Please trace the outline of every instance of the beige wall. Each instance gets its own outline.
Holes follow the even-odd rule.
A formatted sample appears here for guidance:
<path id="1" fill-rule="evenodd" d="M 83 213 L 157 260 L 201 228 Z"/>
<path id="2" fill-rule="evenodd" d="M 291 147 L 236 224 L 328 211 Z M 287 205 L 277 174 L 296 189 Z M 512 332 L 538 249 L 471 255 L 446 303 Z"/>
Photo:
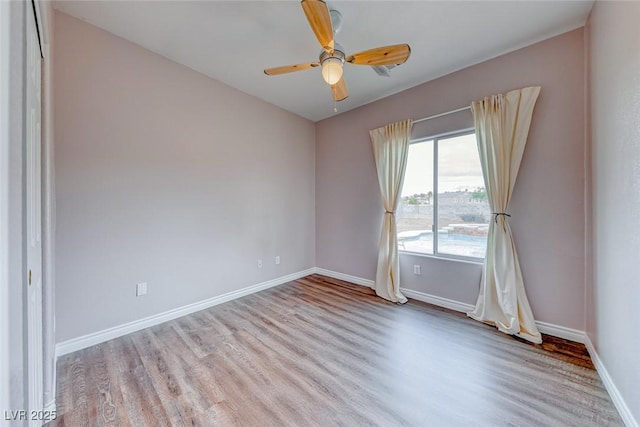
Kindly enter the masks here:
<path id="1" fill-rule="evenodd" d="M 314 127 L 313 123 L 238 91 L 101 30 L 59 12 L 55 15 L 55 146 L 57 214 L 56 269 L 56 317 L 58 342 L 95 332 L 312 267 L 315 260 Z M 148 296 L 135 297 L 136 282 L 148 282 Z M 256 259 L 264 259 L 264 268 L 257 270 Z M 283 263 L 275 265 L 274 256 L 280 255 Z"/>
<path id="2" fill-rule="evenodd" d="M 629 411 L 623 415 L 635 417 L 635 426 L 640 420 L 640 369 L 637 362 L 640 354 L 640 136 L 640 27 L 637 22 L 640 15 L 640 2 L 595 2 L 589 24 L 590 64 L 592 181 L 593 195 L 591 210 L 592 218 L 593 282 L 587 293 L 587 332 L 601 360 Z M 627 425 L 633 425 L 627 417 Z"/>
<path id="3" fill-rule="evenodd" d="M 510 209 L 512 225 L 528 295 L 537 320 L 584 331 L 585 245 L 584 226 L 584 51 L 583 30 L 579 29 L 468 68 L 357 109 L 319 122 L 316 128 L 316 263 L 319 267 L 368 279 L 374 278 L 378 242 L 383 209 L 380 198 L 368 133 L 370 129 L 405 118 L 420 118 L 461 107 L 489 95 L 527 86 L 540 85 L 542 90 L 536 106 L 530 133 Z M 401 284 L 410 289 L 470 304 L 475 304 L 481 270 L 481 265 L 401 255 Z M 413 276 L 412 264 L 422 264 L 422 276 Z M 461 114 L 457 126 L 464 127 L 469 118 Z M 450 120 L 449 126 L 456 127 L 456 120 Z"/>

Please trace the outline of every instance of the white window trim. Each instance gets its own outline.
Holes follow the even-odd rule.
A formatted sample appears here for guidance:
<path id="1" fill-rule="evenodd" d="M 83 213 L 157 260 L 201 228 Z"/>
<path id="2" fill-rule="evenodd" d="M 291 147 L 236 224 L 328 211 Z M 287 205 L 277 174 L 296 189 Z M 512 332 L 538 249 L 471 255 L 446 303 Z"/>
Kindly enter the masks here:
<path id="1" fill-rule="evenodd" d="M 433 175 L 433 191 L 434 195 L 433 200 L 433 220 L 432 230 L 434 238 L 433 249 L 434 253 L 426 253 L 410 251 L 398 247 L 399 254 L 404 254 L 429 258 L 442 259 L 480 264 L 484 263 L 484 257 L 470 257 L 459 255 L 438 252 L 438 238 L 437 234 L 438 216 L 438 199 L 437 195 L 438 185 L 438 141 L 441 139 L 446 139 L 454 137 L 463 136 L 475 133 L 475 128 L 468 128 L 460 130 L 453 131 L 427 136 L 423 136 L 416 138 L 410 140 L 409 145 L 429 141 L 433 141 L 434 145 L 433 154 L 434 162 Z"/>
<path id="2" fill-rule="evenodd" d="M 419 252 L 404 250 L 399 248 L 399 254 L 406 255 L 443 260 L 481 265 L 485 264 L 484 263 L 484 258 L 468 257 L 458 255 L 442 254 L 431 254 Z"/>
<path id="3" fill-rule="evenodd" d="M 484 265 L 484 258 L 468 257 L 463 256 L 459 255 L 445 254 L 431 254 L 419 252 L 404 250 L 399 248 L 399 254 L 404 255 L 408 255 L 442 260 L 442 259 L 456 262 L 460 262 Z"/>

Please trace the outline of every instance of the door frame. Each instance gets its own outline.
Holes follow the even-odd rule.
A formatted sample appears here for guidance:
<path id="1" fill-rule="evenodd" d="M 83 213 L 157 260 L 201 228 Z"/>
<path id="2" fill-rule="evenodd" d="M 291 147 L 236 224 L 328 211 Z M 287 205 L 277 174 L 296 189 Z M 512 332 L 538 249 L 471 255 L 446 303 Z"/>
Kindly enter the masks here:
<path id="1" fill-rule="evenodd" d="M 28 272 L 24 303 L 26 327 L 25 357 L 26 385 L 26 408 L 30 414 L 38 413 L 44 409 L 44 379 L 43 370 L 44 364 L 43 307 L 42 301 L 43 297 L 42 190 L 42 67 L 42 36 L 39 29 L 37 6 L 32 0 L 26 3 L 25 26 L 25 62 L 23 106 L 24 114 L 24 186 L 24 201 L 25 235 L 25 262 Z M 43 425 L 40 417 L 27 417 L 29 426 Z"/>
<path id="2" fill-rule="evenodd" d="M 53 123 L 52 38 L 53 7 L 51 1 L 45 0 L 33 0 L 35 8 L 42 58 L 42 65 L 41 69 L 42 77 L 41 93 L 42 97 L 41 116 L 42 129 L 41 142 L 42 170 L 42 193 L 41 197 L 42 215 L 42 270 L 43 284 L 42 291 L 43 345 L 44 349 L 43 360 L 43 395 L 44 410 L 49 412 L 56 411 L 56 365 L 55 342 L 55 270 L 54 266 L 55 244 L 55 206 L 54 165 Z"/>

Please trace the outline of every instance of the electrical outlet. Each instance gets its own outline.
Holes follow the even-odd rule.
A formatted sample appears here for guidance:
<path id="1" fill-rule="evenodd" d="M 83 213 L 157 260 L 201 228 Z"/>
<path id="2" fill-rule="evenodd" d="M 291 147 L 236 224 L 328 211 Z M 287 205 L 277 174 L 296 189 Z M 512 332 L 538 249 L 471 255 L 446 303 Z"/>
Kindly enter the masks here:
<path id="1" fill-rule="evenodd" d="M 275 263 L 276 265 L 280 264 L 280 256 L 276 256 L 275 259 Z"/>
<path id="2" fill-rule="evenodd" d="M 257 268 L 260 269 L 263 267 L 263 263 L 261 259 L 260 259 L 258 260 L 257 261 Z"/>
<path id="3" fill-rule="evenodd" d="M 147 283 L 145 282 L 140 282 L 142 283 L 138 283 L 136 287 L 136 296 L 142 296 L 147 294 Z"/>
<path id="4" fill-rule="evenodd" d="M 421 275 L 421 266 L 419 265 L 414 265 L 413 267 L 413 271 L 414 275 Z"/>

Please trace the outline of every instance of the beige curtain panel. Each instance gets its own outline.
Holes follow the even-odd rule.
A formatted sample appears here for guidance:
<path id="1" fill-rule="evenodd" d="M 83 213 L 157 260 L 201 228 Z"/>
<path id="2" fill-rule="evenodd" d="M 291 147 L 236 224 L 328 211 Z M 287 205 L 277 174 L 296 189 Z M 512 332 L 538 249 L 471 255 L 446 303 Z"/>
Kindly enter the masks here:
<path id="1" fill-rule="evenodd" d="M 541 87 L 530 87 L 486 98 L 471 104 L 487 196 L 493 213 L 489 228 L 486 254 L 479 296 L 474 310 L 467 314 L 472 318 L 495 326 L 504 333 L 515 335 L 535 343 L 542 343 L 541 336 L 538 330 L 527 298 L 513 238 L 508 219 L 508 208 L 523 154 L 534 108 Z"/>
<path id="2" fill-rule="evenodd" d="M 369 131 L 372 145 L 383 204 L 385 211 L 379 248 L 376 277 L 374 287 L 377 295 L 392 302 L 405 303 L 408 299 L 400 292 L 398 247 L 395 214 L 403 182 L 407 161 L 410 137 L 412 126 L 412 120 L 407 120 Z"/>

